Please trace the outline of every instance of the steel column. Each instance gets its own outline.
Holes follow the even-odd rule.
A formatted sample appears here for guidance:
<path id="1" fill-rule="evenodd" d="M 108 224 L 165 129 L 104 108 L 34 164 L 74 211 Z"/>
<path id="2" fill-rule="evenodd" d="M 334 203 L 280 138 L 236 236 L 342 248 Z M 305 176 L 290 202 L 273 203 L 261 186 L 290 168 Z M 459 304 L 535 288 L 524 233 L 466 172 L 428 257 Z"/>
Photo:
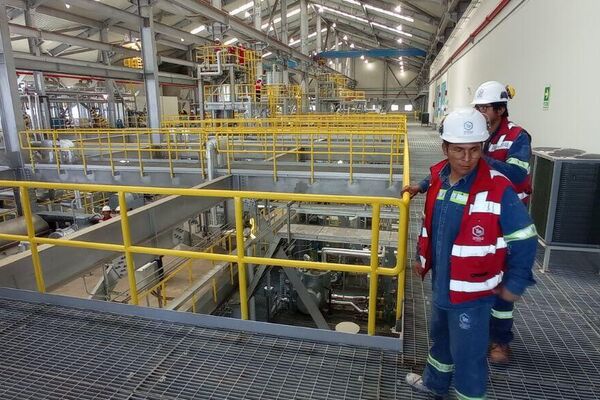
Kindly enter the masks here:
<path id="1" fill-rule="evenodd" d="M 116 128 L 116 108 L 114 92 L 115 92 L 115 87 L 113 79 L 107 79 L 105 82 L 108 98 L 107 96 L 107 101 L 108 123 L 111 128 Z M 102 58 L 102 62 L 107 65 L 111 64 L 109 52 L 107 51 L 101 51 Z M 108 28 L 104 28 L 100 30 L 100 37 L 102 42 L 108 42 Z"/>
<path id="2" fill-rule="evenodd" d="M 317 12 L 316 17 L 317 15 L 316 28 L 316 52 L 319 53 L 322 51 L 322 36 L 321 29 L 322 31 L 321 22 L 321 17 Z"/>
<path id="3" fill-rule="evenodd" d="M 146 95 L 147 115 L 149 128 L 154 129 L 160 128 L 160 91 L 157 60 L 156 58 L 157 50 L 154 35 L 154 29 L 153 12 L 152 7 L 147 0 L 144 0 L 140 8 L 140 13 L 142 17 L 141 34 L 144 77 Z M 157 144 L 161 142 L 160 134 L 152 134 L 152 143 Z"/>
<path id="4" fill-rule="evenodd" d="M 41 71 L 33 71 L 33 75 L 35 88 L 39 101 L 39 107 L 40 115 L 38 116 L 41 123 L 41 129 L 50 129 L 50 114 L 45 89 L 45 82 L 43 74 Z M 40 46 L 42 41 L 35 38 L 28 38 L 29 52 L 33 55 L 40 56 Z M 35 22 L 33 18 L 34 11 L 27 7 L 24 11 L 25 24 L 30 27 L 35 27 Z"/>
<path id="5" fill-rule="evenodd" d="M 18 132 L 24 128 L 17 83 L 15 64 L 10 37 L 9 27 L 5 0 L 0 0 L 0 89 L 0 100 L 1 120 L 5 146 L 8 158 L 9 167 L 22 169 L 23 163 L 20 148 Z"/>

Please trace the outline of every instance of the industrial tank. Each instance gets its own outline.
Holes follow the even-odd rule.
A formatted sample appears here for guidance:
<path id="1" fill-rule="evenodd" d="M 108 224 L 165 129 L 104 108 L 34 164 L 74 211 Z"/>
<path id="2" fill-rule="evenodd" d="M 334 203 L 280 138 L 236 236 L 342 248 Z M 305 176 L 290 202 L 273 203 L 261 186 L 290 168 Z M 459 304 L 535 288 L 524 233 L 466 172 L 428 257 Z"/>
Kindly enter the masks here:
<path id="1" fill-rule="evenodd" d="M 0 233 L 4 234 L 21 235 L 27 235 L 27 225 L 24 217 L 16 217 L 18 218 L 11 219 L 4 222 L 0 223 Z M 42 235 L 48 233 L 50 230 L 48 223 L 43 219 L 34 213 L 32 217 L 34 228 L 37 235 Z M 3 250 L 18 244 L 18 242 L 9 240 L 0 240 L 0 250 Z"/>

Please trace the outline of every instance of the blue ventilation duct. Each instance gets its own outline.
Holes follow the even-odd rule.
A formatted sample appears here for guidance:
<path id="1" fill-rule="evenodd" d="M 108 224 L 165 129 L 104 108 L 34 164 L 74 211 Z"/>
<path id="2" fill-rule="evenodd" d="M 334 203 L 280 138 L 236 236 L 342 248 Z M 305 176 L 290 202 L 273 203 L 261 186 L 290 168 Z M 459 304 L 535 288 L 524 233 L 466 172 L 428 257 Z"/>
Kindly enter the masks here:
<path id="1" fill-rule="evenodd" d="M 388 49 L 378 48 L 380 49 L 356 50 L 325 51 L 318 54 L 317 57 L 326 58 L 356 58 L 362 56 L 374 58 L 394 57 L 409 56 L 419 56 L 423 57 L 426 55 L 426 51 L 416 48 L 392 49 Z"/>

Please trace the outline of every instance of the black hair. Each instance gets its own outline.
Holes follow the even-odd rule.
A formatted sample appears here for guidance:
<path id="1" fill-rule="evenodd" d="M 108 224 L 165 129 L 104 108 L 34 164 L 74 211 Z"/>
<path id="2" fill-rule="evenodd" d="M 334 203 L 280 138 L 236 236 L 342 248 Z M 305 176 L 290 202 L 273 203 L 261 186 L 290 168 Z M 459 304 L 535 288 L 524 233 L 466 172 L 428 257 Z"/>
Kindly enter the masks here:
<path id="1" fill-rule="evenodd" d="M 493 102 L 495 103 L 491 103 L 491 105 L 494 111 L 498 111 L 503 107 L 505 111 L 504 112 L 502 115 L 502 117 L 508 117 L 509 115 L 507 104 L 507 102 Z"/>

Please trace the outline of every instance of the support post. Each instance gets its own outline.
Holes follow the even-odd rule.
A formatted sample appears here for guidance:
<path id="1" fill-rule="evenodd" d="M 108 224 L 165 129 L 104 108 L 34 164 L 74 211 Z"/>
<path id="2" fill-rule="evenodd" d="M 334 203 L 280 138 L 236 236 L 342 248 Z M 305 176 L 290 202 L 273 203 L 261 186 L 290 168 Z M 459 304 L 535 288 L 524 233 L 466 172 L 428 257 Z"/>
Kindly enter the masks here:
<path id="1" fill-rule="evenodd" d="M 1 120 L 5 146 L 9 166 L 22 172 L 23 164 L 19 141 L 18 132 L 24 129 L 19 93 L 18 93 L 16 72 L 14 58 L 12 48 L 5 0 L 0 0 L 0 89 L 0 102 Z"/>
<path id="2" fill-rule="evenodd" d="M 157 59 L 157 49 L 154 34 L 154 30 L 153 11 L 152 6 L 148 0 L 142 0 L 140 8 L 140 14 L 142 18 L 141 32 L 142 48 L 143 67 L 146 97 L 148 124 L 150 129 L 160 129 L 160 90 Z M 153 133 L 151 138 L 153 145 L 159 145 L 161 138 L 159 133 Z"/>

